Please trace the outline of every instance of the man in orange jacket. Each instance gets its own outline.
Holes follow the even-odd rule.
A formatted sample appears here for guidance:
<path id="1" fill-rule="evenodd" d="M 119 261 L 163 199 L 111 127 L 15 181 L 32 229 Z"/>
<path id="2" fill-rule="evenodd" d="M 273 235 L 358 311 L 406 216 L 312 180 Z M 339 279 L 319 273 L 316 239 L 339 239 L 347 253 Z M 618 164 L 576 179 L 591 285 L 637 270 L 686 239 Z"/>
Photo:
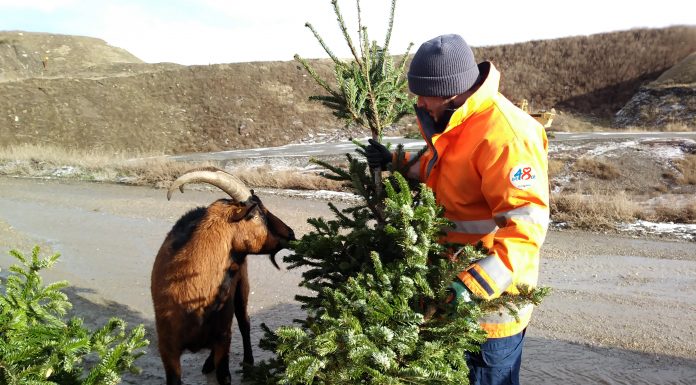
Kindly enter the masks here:
<path id="1" fill-rule="evenodd" d="M 505 292 L 515 294 L 519 284 L 536 286 L 539 266 L 539 250 L 544 240 L 549 220 L 549 198 L 547 168 L 547 139 L 543 127 L 529 115 L 515 106 L 498 92 L 500 74 L 490 62 L 476 63 L 471 49 L 459 35 L 443 35 L 423 43 L 414 56 L 408 72 L 409 89 L 419 98 L 415 109 L 421 133 L 429 149 L 408 172 L 410 177 L 425 182 L 434 192 L 438 203 L 445 208 L 445 215 L 455 226 L 447 230 L 446 241 L 473 244 L 481 241 L 489 250 L 489 255 L 461 272 L 450 287 L 458 301 L 469 301 L 473 298 L 493 299 Z M 532 308 L 531 304 L 519 309 L 518 320 L 505 310 L 486 315 L 479 320 L 489 339 L 481 346 L 481 352 L 467 356 L 471 385 L 518 384 L 524 334 L 531 317 Z M 392 154 L 380 144 L 372 140 L 366 150 L 369 166 L 384 166 L 392 160 Z"/>

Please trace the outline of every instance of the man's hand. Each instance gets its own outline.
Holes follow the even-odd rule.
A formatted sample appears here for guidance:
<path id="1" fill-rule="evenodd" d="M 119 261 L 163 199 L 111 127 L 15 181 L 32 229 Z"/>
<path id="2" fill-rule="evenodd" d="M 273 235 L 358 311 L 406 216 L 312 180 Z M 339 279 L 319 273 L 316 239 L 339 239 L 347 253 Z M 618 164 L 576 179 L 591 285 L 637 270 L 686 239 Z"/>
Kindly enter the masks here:
<path id="1" fill-rule="evenodd" d="M 451 294 L 448 298 L 447 302 L 451 302 L 455 303 L 462 302 L 474 302 L 473 296 L 471 292 L 459 279 L 455 279 L 448 288 Z"/>
<path id="2" fill-rule="evenodd" d="M 366 157 L 370 168 L 383 168 L 392 161 L 392 154 L 385 146 L 373 139 L 368 140 L 369 145 L 365 149 Z"/>

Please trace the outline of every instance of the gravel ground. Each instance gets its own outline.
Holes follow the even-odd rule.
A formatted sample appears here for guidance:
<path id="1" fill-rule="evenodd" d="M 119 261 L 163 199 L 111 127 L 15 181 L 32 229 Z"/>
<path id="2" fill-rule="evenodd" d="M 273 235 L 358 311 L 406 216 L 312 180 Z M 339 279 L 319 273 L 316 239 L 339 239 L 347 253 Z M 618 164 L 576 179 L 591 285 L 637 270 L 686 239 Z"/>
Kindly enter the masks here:
<path id="1" fill-rule="evenodd" d="M 541 284 L 553 287 L 553 292 L 536 311 L 528 333 L 523 360 L 522 383 L 529 384 L 692 384 L 696 381 L 696 251 L 694 242 L 569 231 L 550 231 L 542 251 Z M 137 362 L 144 369 L 140 375 L 124 378 L 127 384 L 163 384 L 163 373 L 157 352 L 149 290 L 149 274 L 155 254 L 166 233 L 180 215 L 196 205 L 205 205 L 222 196 L 218 192 L 191 191 L 167 201 L 163 190 L 107 184 L 8 178 L 0 178 L 0 266 L 4 271 L 12 261 L 5 251 L 14 248 L 27 252 L 35 244 L 42 245 L 44 252 L 58 251 L 63 255 L 57 267 L 45 275 L 46 281 L 66 279 L 72 283 L 68 292 L 78 314 L 94 327 L 115 314 L 132 324 L 145 323 L 152 343 L 146 355 Z M 293 297 L 298 293 L 299 272 L 288 270 L 276 271 L 265 257 L 250 258 L 252 339 L 257 342 L 261 335 L 259 324 L 263 321 L 273 328 L 302 315 Z M 261 194 L 267 207 L 293 227 L 299 236 L 308 231 L 307 217 L 331 215 L 324 201 Z M 215 384 L 214 376 L 204 377 L 199 370 L 207 353 L 184 355 L 184 384 Z M 241 344 L 235 331 L 231 355 L 233 363 L 241 361 Z M 256 360 L 264 358 L 266 353 L 255 347 Z"/>

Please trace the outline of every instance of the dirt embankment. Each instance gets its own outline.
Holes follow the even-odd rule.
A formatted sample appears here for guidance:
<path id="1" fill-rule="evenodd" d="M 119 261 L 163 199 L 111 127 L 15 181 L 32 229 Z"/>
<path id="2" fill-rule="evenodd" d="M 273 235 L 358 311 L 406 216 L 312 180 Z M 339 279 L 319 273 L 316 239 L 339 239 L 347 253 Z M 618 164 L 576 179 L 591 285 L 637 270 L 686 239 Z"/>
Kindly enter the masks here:
<path id="1" fill-rule="evenodd" d="M 123 50 L 109 46 L 99 39 L 6 31 L 0 34 L 0 137 L 3 146 L 52 143 L 66 148 L 97 149 L 112 152 L 163 152 L 167 154 L 212 151 L 287 144 L 319 134 L 346 138 L 366 131 L 346 128 L 320 103 L 308 101 L 308 96 L 325 94 L 296 62 L 257 62 L 184 67 L 172 64 L 145 64 Z M 637 30 L 501 46 L 476 48 L 476 55 L 482 60 L 492 60 L 503 74 L 501 89 L 512 101 L 529 98 L 533 109 L 556 107 L 575 112 L 598 115 L 606 120 L 628 100 L 641 84 L 652 80 L 696 49 L 696 27 L 673 27 L 654 30 Z M 332 79 L 333 63 L 327 60 L 316 60 L 311 62 L 323 77 Z M 416 130 L 412 116 L 402 121 L 389 135 Z M 599 72 L 596 63 L 605 63 Z"/>
<path id="2" fill-rule="evenodd" d="M 323 106 L 308 100 L 309 96 L 320 93 L 318 86 L 293 62 L 264 62 L 225 64 L 205 66 L 182 66 L 168 63 L 146 64 L 123 50 L 109 46 L 99 39 L 70 36 L 14 32 L 0 33 L 0 103 L 0 143 L 5 146 L 21 144 L 52 144 L 71 149 L 95 148 L 117 153 L 150 152 L 183 153 L 287 144 L 316 134 L 339 131 L 345 138 L 354 132 L 346 129 Z M 331 68 L 327 60 L 313 62 L 322 74 L 331 74 Z"/>
<path id="3" fill-rule="evenodd" d="M 98 71 L 104 74 L 109 74 L 108 67 L 115 63 L 144 64 L 141 60 L 123 49 L 107 45 L 103 40 L 89 37 L 13 31 L 0 32 L 0 83 L 4 82 L 19 81 L 23 79 L 38 77 L 48 78 L 61 77 L 80 77 L 91 71 Z"/>
<path id="4" fill-rule="evenodd" d="M 69 148 L 98 148 L 118 152 L 194 152 L 286 144 L 329 129 L 334 131 L 336 123 L 328 111 L 317 109 L 308 102 L 310 86 L 295 84 L 312 81 L 302 77 L 290 63 L 246 64 L 197 66 L 109 77 L 89 78 L 27 79 L 21 82 L 0 83 L 0 92 L 12 101 L 1 120 L 0 136 L 5 144 L 36 143 L 54 143 Z M 295 82 L 288 82 L 288 70 L 296 72 Z"/>

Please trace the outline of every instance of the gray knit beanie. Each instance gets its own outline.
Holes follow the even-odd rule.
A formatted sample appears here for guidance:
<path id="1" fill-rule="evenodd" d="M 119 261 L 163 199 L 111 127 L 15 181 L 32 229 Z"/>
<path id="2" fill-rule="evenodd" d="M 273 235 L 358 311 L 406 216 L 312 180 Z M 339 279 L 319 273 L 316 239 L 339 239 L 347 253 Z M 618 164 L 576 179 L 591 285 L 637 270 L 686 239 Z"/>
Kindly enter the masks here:
<path id="1" fill-rule="evenodd" d="M 415 94 L 421 96 L 432 96 L 447 97 L 461 94 L 467 91 L 475 84 L 479 74 L 478 67 L 471 49 L 460 35 L 453 34 L 439 36 L 423 43 L 413 57 L 408 74 L 408 81 L 409 89 Z"/>

